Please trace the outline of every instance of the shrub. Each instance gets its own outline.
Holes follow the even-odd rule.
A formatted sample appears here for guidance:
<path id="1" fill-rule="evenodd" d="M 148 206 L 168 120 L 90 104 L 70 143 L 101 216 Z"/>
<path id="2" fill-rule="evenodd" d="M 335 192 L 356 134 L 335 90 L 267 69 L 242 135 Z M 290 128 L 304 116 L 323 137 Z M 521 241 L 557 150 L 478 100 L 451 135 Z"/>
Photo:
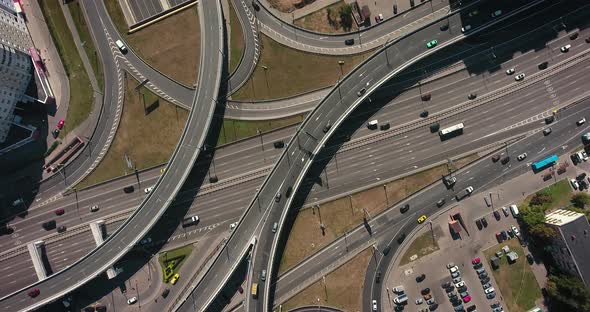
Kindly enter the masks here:
<path id="1" fill-rule="evenodd" d="M 584 209 L 586 206 L 590 206 L 590 195 L 589 195 L 585 193 L 577 193 L 571 197 L 571 202 L 575 207 Z"/>

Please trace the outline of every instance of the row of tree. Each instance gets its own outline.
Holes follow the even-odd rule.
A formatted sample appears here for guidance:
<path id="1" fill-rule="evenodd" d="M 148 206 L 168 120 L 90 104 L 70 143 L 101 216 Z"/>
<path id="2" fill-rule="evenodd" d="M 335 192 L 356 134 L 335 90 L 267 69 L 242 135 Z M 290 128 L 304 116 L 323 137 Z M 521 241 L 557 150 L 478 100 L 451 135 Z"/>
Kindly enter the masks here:
<path id="1" fill-rule="evenodd" d="M 524 232 L 529 234 L 530 240 L 532 247 L 540 252 L 549 275 L 545 295 L 551 311 L 590 311 L 590 289 L 585 286 L 581 280 L 564 272 L 555 264 L 551 255 L 551 239 L 556 235 L 555 231 L 544 223 L 547 210 L 551 208 L 550 204 L 554 201 L 551 193 L 545 191 L 541 191 L 533 195 L 527 206 L 522 206 L 521 213 L 522 228 Z M 580 192 L 573 195 L 570 200 L 571 206 L 564 208 L 583 213 L 588 217 L 590 216 L 590 195 Z"/>

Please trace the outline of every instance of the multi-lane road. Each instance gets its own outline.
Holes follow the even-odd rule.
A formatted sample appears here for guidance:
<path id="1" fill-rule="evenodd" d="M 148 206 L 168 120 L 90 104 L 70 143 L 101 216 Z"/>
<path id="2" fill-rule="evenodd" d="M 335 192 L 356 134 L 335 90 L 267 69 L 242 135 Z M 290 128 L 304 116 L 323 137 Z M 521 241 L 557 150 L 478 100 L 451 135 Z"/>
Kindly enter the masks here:
<path id="1" fill-rule="evenodd" d="M 223 54 L 223 26 L 220 2 L 215 1 L 199 2 L 201 28 L 203 32 L 201 39 L 203 48 L 199 75 L 200 83 L 193 100 L 194 104 L 184 131 L 171 159 L 168 169 L 157 182 L 153 191 L 146 197 L 142 203 L 122 225 L 98 247 L 71 266 L 31 286 L 2 298 L 0 302 L 1 309 L 9 311 L 24 310 L 32 310 L 57 299 L 101 274 L 123 256 L 149 231 L 173 200 L 184 182 L 203 147 L 216 106 L 222 72 Z M 32 301 L 26 294 L 33 288 L 40 289 L 40 295 Z"/>
<path id="2" fill-rule="evenodd" d="M 203 220 L 203 227 L 237 220 L 240 210 L 247 204 L 248 196 L 255 188 L 267 171 L 259 171 L 273 163 L 278 151 L 273 149 L 272 142 L 279 139 L 286 140 L 291 132 L 287 129 L 264 137 L 265 147 L 264 157 L 258 138 L 228 146 L 217 151 L 213 171 L 223 182 L 249 172 L 259 172 L 244 184 L 213 193 L 207 191 L 211 186 L 204 186 L 192 211 L 199 211 Z M 429 139 L 423 144 L 413 144 L 410 153 L 402 148 L 391 155 L 385 143 L 396 137 L 351 150 L 352 146 L 358 146 L 357 140 L 365 140 L 370 131 L 363 128 L 353 136 L 353 140 L 337 154 L 337 166 L 331 162 L 326 170 L 331 188 L 314 190 L 309 200 L 327 198 L 375 181 L 372 171 L 380 167 L 390 168 L 390 171 L 383 171 L 377 178 L 386 178 L 403 169 L 413 169 L 411 155 L 427 154 L 438 160 L 445 159 L 445 155 L 431 151 L 427 147 L 432 143 Z M 38 216 L 35 209 L 28 218 L 13 225 L 19 236 L 15 239 L 4 238 L 1 246 L 6 249 L 16 242 L 32 241 L 44 233 L 39 224 L 49 218 L 56 218 L 60 224 L 66 224 L 70 228 L 81 221 L 101 218 L 119 211 L 132 210 L 145 195 L 140 191 L 133 195 L 125 195 L 121 188 L 135 182 L 134 176 L 128 181 L 118 182 L 96 188 L 87 193 L 80 192 L 78 206 L 72 196 L 56 202 L 48 207 L 65 207 L 67 214 L 58 218 L 52 216 L 52 209 L 45 209 Z M 487 86 L 491 91 L 512 82 L 512 77 L 506 76 L 502 70 L 485 77 L 486 82 L 480 77 L 472 77 L 464 70 L 444 78 L 421 86 L 422 91 L 432 93 L 434 104 L 429 104 L 428 109 L 433 113 L 447 108 L 466 98 L 466 94 L 476 91 L 482 96 Z M 375 118 L 396 124 L 417 118 L 421 108 L 418 88 L 407 91 L 395 100 L 395 106 L 387 105 Z M 536 102 L 548 104 L 534 109 L 550 109 L 549 94 L 543 92 L 542 84 L 534 88 L 515 94 L 504 104 L 508 111 L 521 110 L 521 114 L 510 115 L 507 120 L 517 122 L 538 111 L 520 109 Z M 553 42 L 554 50 L 550 56 L 545 51 L 531 52 L 519 56 L 509 62 L 528 75 L 537 71 L 536 64 L 545 58 L 554 58 L 555 63 L 569 56 L 560 53 L 557 49 L 569 39 L 564 35 L 558 42 Z M 74 245 L 58 244 L 48 247 L 49 253 L 59 255 L 67 251 L 68 259 L 65 263 L 71 263 L 93 248 L 91 236 L 86 232 L 84 243 Z M 34 275 L 26 274 L 28 267 L 7 265 L 2 269 L 27 277 L 18 281 L 23 286 L 34 280 Z M 412 139 L 434 138 L 422 130 L 397 143 L 401 146 L 412 143 Z M 156 169 L 142 177 L 142 188 L 152 185 L 160 172 Z M 101 210 L 97 215 L 91 214 L 88 209 L 92 204 L 100 204 Z M 527 102 L 518 101 L 519 97 L 528 93 L 536 94 Z M 513 53 L 498 46 L 495 52 L 500 56 Z M 578 45 L 584 45 L 583 40 L 575 41 L 571 53 L 578 51 Z M 25 254 L 9 261 L 18 262 L 28 259 Z M 491 116 L 480 121 L 488 126 L 483 129 L 488 131 Z M 566 98 L 577 92 L 576 87 L 564 94 Z M 359 164 L 359 159 L 373 158 L 371 162 Z M 467 127 L 479 127 L 479 123 L 468 122 Z M 512 49 L 519 49 L 519 45 L 509 44 Z M 576 67 L 577 71 L 583 72 L 586 67 Z M 400 159 L 391 164 L 386 159 Z M 374 150 L 371 154 L 366 154 L 366 148 Z M 173 220 L 170 226 L 176 226 L 178 220 Z M 481 58 L 481 55 L 473 55 L 473 59 Z M 560 74 L 557 78 L 573 75 Z M 54 261 L 62 262 L 61 256 Z M 358 180 L 349 178 L 354 175 Z M 480 113 L 480 109 L 473 112 Z"/>

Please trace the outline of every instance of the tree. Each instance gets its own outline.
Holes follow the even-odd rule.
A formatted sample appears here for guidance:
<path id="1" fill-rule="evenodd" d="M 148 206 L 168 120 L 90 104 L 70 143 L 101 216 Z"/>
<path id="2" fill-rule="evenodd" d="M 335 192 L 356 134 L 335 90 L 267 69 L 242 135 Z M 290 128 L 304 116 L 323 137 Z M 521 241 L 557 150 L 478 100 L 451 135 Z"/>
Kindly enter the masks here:
<path id="1" fill-rule="evenodd" d="M 565 275 L 550 275 L 547 284 L 547 290 L 548 294 L 553 300 L 554 307 L 556 311 L 586 311 L 590 310 L 590 290 L 576 277 Z"/>
<path id="2" fill-rule="evenodd" d="M 571 201 L 571 202 L 575 207 L 584 209 L 586 206 L 590 206 L 590 197 L 587 193 L 583 193 L 579 192 L 572 196 Z"/>
<path id="3" fill-rule="evenodd" d="M 335 22 L 334 18 L 332 16 L 332 12 L 333 14 L 332 8 L 328 7 L 327 9 L 326 7 L 326 14 L 329 25 L 334 26 Z"/>
<path id="4" fill-rule="evenodd" d="M 340 22 L 343 27 L 347 30 L 350 30 L 352 27 L 352 7 L 349 3 L 345 5 L 341 6 L 339 10 Z"/>
<path id="5" fill-rule="evenodd" d="M 541 192 L 537 193 L 531 198 L 529 205 L 539 206 L 544 205 L 544 204 L 549 203 L 552 201 L 552 197 L 550 194 L 540 193 Z"/>

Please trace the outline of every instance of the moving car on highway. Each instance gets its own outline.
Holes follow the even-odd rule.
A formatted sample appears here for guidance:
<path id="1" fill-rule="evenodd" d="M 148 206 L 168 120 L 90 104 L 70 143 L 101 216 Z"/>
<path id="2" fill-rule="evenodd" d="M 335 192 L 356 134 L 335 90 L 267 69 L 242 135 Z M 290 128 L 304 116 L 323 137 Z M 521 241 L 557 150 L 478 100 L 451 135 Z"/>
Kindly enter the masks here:
<path id="1" fill-rule="evenodd" d="M 417 220 L 418 224 L 420 224 L 424 222 L 427 218 L 427 216 L 425 215 L 420 216 Z"/>

